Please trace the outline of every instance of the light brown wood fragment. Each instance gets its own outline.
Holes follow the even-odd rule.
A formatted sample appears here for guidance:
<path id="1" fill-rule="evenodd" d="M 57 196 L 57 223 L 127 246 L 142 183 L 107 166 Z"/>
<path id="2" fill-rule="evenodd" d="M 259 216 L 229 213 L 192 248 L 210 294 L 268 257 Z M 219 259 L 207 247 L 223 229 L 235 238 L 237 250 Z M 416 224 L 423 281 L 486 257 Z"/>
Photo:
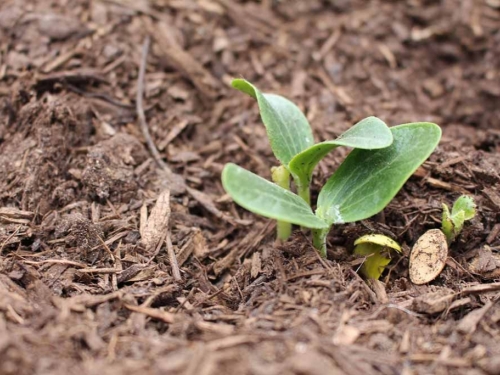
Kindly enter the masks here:
<path id="1" fill-rule="evenodd" d="M 469 334 L 473 333 L 476 329 L 479 322 L 490 309 L 493 305 L 492 301 L 488 301 L 482 308 L 472 311 L 461 320 L 458 325 L 457 328 L 458 331 L 465 334 Z"/>
<path id="2" fill-rule="evenodd" d="M 150 308 L 146 307 L 130 305 L 131 304 L 125 304 L 124 307 L 131 311 L 146 315 L 154 319 L 160 320 L 166 323 L 173 323 L 175 318 L 175 314 L 174 314 L 154 308 Z"/>
<path id="3" fill-rule="evenodd" d="M 177 282 L 181 282 L 182 280 L 178 263 L 175 251 L 169 234 L 167 234 L 166 239 L 167 250 L 172 271 L 172 274 L 174 278 Z"/>
<path id="4" fill-rule="evenodd" d="M 192 239 L 193 243 L 193 249 L 195 256 L 199 259 L 204 259 L 207 255 L 209 251 L 208 246 L 206 240 L 201 231 L 202 230 L 197 230 L 194 234 Z"/>
<path id="5" fill-rule="evenodd" d="M 378 299 L 380 303 L 385 304 L 389 302 L 389 299 L 387 295 L 384 283 L 377 279 L 370 279 L 369 282 Z"/>
<path id="6" fill-rule="evenodd" d="M 409 352 L 411 348 L 410 331 L 408 330 L 407 329 L 404 333 L 400 343 L 399 350 L 401 353 L 405 354 Z"/>
<path id="7" fill-rule="evenodd" d="M 500 210 L 500 195 L 497 194 L 494 189 L 486 187 L 483 190 L 484 195 L 489 199 L 498 210 Z"/>
<path id="8" fill-rule="evenodd" d="M 0 210 L 0 215 L 15 219 L 31 219 L 34 215 L 34 213 L 30 211 L 26 211 L 20 210 L 14 207 L 1 207 Z"/>
<path id="9" fill-rule="evenodd" d="M 193 57 L 176 43 L 171 42 L 173 41 L 167 36 L 170 35 L 168 27 L 162 22 L 155 23 L 149 22 L 145 22 L 149 32 L 158 44 L 162 56 L 167 64 L 172 66 L 193 83 L 194 86 L 206 97 L 212 99 L 217 96 L 217 90 L 221 88 L 221 83 L 209 72 Z"/>
<path id="10" fill-rule="evenodd" d="M 151 212 L 146 224 L 142 229 L 141 234 L 142 241 L 145 247 L 148 252 L 154 249 L 168 229 L 168 226 L 170 214 L 170 191 L 165 189 L 159 196 L 156 203 Z"/>
<path id="11" fill-rule="evenodd" d="M 252 278 L 256 278 L 258 276 L 261 271 L 261 263 L 260 254 L 257 252 L 255 252 L 252 257 L 251 270 L 251 276 Z"/>
<path id="12" fill-rule="evenodd" d="M 451 305 L 452 301 L 456 294 L 452 290 L 447 288 L 444 288 L 437 291 L 424 294 L 413 299 L 412 304 L 412 310 L 421 313 L 430 314 L 434 314 L 439 313 L 447 309 Z"/>

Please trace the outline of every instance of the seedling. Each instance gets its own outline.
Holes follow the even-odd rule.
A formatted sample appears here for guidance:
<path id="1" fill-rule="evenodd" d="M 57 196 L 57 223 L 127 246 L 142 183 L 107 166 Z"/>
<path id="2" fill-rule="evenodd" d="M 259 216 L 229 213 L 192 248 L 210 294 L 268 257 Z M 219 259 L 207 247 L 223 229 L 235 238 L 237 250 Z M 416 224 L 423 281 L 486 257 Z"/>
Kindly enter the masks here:
<path id="1" fill-rule="evenodd" d="M 435 279 L 441 272 L 445 266 L 448 255 L 448 247 L 456 238 L 460 233 L 463 228 L 464 222 L 473 218 L 476 212 L 476 206 L 472 198 L 463 194 L 457 199 L 453 205 L 451 213 L 447 205 L 443 203 L 442 228 L 429 230 L 420 237 L 415 244 L 410 255 L 409 270 L 410 280 L 415 284 L 419 285 L 427 283 Z"/>
<path id="2" fill-rule="evenodd" d="M 463 195 L 457 199 L 453 205 L 451 213 L 448 207 L 444 202 L 442 205 L 443 209 L 442 220 L 442 230 L 446 237 L 448 244 L 454 241 L 463 229 L 464 222 L 467 220 L 471 220 L 476 214 L 476 206 L 472 197 Z"/>
<path id="3" fill-rule="evenodd" d="M 441 137 L 441 130 L 436 124 L 422 122 L 400 125 L 389 129 L 394 137 L 391 146 L 376 150 L 354 149 L 322 188 L 319 194 L 316 211 L 314 213 L 307 202 L 299 196 L 248 171 L 232 163 L 227 163 L 222 172 L 222 183 L 226 191 L 237 203 L 248 210 L 266 217 L 313 229 L 313 246 L 319 250 L 322 256 L 326 258 L 326 237 L 332 225 L 352 222 L 365 219 L 381 211 L 392 199 L 411 175 L 428 157 L 436 147 Z"/>
<path id="4" fill-rule="evenodd" d="M 379 279 L 386 266 L 390 263 L 391 259 L 390 251 L 392 249 L 398 252 L 401 252 L 401 248 L 398 243 L 386 236 L 378 234 L 371 234 L 360 237 L 356 240 L 354 244 L 355 245 L 354 254 L 364 256 L 366 257 L 360 269 L 365 277 L 370 279 Z"/>
<path id="5" fill-rule="evenodd" d="M 232 163 L 226 165 L 222 174 L 222 182 L 226 191 L 238 204 L 255 213 L 278 220 L 278 237 L 285 240 L 290 232 L 290 223 L 313 229 L 313 245 L 326 257 L 326 237 L 332 225 L 365 219 L 381 211 L 395 195 L 409 177 L 432 152 L 439 142 L 441 131 L 437 125 L 429 123 L 416 123 L 401 125 L 390 129 L 380 120 L 374 117 L 364 119 L 335 140 L 314 144 L 311 129 L 304 115 L 293 103 L 278 95 L 262 93 L 250 83 L 240 78 L 231 82 L 234 87 L 256 99 L 274 154 L 282 165 L 273 174 L 274 184 Z M 311 210 L 309 187 L 314 167 L 328 152 L 341 145 L 355 148 L 329 180 L 320 192 L 315 213 Z M 290 191 L 289 174 L 293 178 L 297 188 L 298 196 Z"/>
<path id="6" fill-rule="evenodd" d="M 281 164 L 279 167 L 273 168 L 272 179 L 277 185 L 286 190 L 290 190 L 290 176 L 294 179 L 298 195 L 303 199 L 306 205 L 310 205 L 310 184 L 314 168 L 328 153 L 337 147 L 344 146 L 360 149 L 380 149 L 390 146 L 393 141 L 392 133 L 384 122 L 374 117 L 369 117 L 356 124 L 336 139 L 315 144 L 311 128 L 305 116 L 297 106 L 282 96 L 260 92 L 255 86 L 243 79 L 236 79 L 232 81 L 232 86 L 256 99 L 259 107 L 261 118 L 266 128 L 272 151 Z M 278 238 L 283 240 L 287 239 L 291 232 L 291 223 L 277 219 Z"/>

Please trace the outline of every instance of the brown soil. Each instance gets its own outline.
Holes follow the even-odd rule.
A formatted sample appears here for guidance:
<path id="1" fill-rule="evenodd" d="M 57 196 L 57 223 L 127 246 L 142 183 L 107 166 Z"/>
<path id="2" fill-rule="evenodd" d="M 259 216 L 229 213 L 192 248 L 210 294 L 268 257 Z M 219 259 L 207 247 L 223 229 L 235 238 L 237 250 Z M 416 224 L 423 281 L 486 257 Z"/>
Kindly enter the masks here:
<path id="1" fill-rule="evenodd" d="M 337 0 L 267 0 L 246 2 L 221 0 L 3 0 L 0 11 L 0 374 L 9 374 L 350 374 L 500 374 L 500 176 L 500 4 L 497 0 L 391 1 Z M 299 231 L 284 245 L 273 244 L 274 224 L 234 205 L 221 189 L 220 171 L 231 160 L 267 177 L 274 161 L 254 101 L 228 87 L 231 77 L 245 77 L 266 91 L 284 94 L 304 108 L 318 139 L 331 139 L 364 116 L 375 115 L 392 125 L 414 121 L 431 121 L 442 125 L 443 138 L 437 150 L 382 213 L 365 222 L 334 227 L 329 238 L 329 260 L 321 260 L 311 248 L 308 236 Z M 479 212 L 452 247 L 443 273 L 429 285 L 413 286 L 408 277 L 409 249 L 426 230 L 439 227 L 442 201 L 450 204 L 463 192 L 474 196 Z M 355 272 L 360 262 L 351 255 L 353 239 L 370 232 L 387 234 L 403 245 L 404 253 L 396 256 L 379 283 L 367 283 Z M 147 146 L 136 107 L 136 94 L 144 83 L 143 109 L 151 137 L 165 163 L 157 163 Z M 338 149 L 318 169 L 314 194 L 348 152 Z M 139 75 L 143 42 L 151 37 L 144 82 Z"/>

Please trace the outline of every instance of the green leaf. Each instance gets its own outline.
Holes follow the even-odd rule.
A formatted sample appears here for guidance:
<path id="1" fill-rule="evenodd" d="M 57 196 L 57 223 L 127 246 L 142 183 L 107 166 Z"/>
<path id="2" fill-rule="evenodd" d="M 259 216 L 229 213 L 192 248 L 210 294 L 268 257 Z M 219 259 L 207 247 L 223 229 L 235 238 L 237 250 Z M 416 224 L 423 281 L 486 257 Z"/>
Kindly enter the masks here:
<path id="1" fill-rule="evenodd" d="M 235 79 L 231 82 L 233 87 L 251 96 L 257 100 L 262 120 L 265 126 L 272 150 L 276 157 L 283 165 L 288 166 L 293 157 L 314 144 L 313 134 L 309 124 L 306 118 L 299 108 L 293 103 L 287 99 L 279 95 L 263 93 L 250 83 L 243 79 Z"/>
<path id="2" fill-rule="evenodd" d="M 461 195 L 455 202 L 452 209 L 452 216 L 458 215 L 457 214 L 461 211 L 465 212 L 464 213 L 464 220 L 470 220 L 475 216 L 476 212 L 476 206 L 472 197 L 465 195 Z"/>
<path id="3" fill-rule="evenodd" d="M 225 165 L 222 174 L 222 183 L 225 190 L 233 199 L 236 203 L 250 211 L 263 216 L 277 220 L 283 221 L 310 228 L 315 228 L 320 229 L 328 227 L 327 223 L 315 216 L 310 207 L 306 204 L 304 200 L 295 194 L 240 167 L 231 163 Z"/>
<path id="4" fill-rule="evenodd" d="M 454 240 L 460 233 L 462 231 L 465 220 L 465 212 L 461 210 L 461 211 L 455 213 L 455 215 L 452 215 L 451 218 L 454 227 L 453 228 L 454 236 Z"/>
<path id="5" fill-rule="evenodd" d="M 362 120 L 341 135 L 336 140 L 322 142 L 314 145 L 303 151 L 294 157 L 289 164 L 289 169 L 298 184 L 304 186 L 309 186 L 315 166 L 332 150 L 340 146 L 345 146 L 362 149 L 378 149 L 387 147 L 391 145 L 393 141 L 393 137 L 391 131 L 383 121 L 375 117 L 371 116 Z"/>
<path id="6" fill-rule="evenodd" d="M 441 130 L 437 125 L 430 123 L 411 123 L 390 128 L 394 138 L 393 144 L 389 147 L 373 151 L 357 149 L 353 150 L 334 174 L 329 179 L 319 194 L 317 216 L 332 224 L 352 222 L 367 218 L 381 211 L 397 193 L 411 175 L 431 154 L 439 142 L 441 135 Z"/>
<path id="7" fill-rule="evenodd" d="M 449 209 L 447 205 L 443 203 L 442 206 L 443 210 L 442 217 L 442 226 L 441 230 L 445 235 L 447 239 L 448 244 L 452 242 L 455 236 L 454 231 L 454 223 L 451 218 L 451 215 Z"/>

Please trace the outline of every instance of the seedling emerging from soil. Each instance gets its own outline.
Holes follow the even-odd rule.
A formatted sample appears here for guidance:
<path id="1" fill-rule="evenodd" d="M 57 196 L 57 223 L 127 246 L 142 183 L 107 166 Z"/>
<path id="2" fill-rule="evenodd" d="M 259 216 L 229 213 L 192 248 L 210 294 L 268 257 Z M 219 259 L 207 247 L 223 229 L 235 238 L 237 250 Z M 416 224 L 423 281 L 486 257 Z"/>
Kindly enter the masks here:
<path id="1" fill-rule="evenodd" d="M 460 233 L 466 220 L 470 220 L 476 215 L 476 206 L 472 197 L 463 195 L 457 199 L 453 205 L 451 213 L 447 205 L 443 203 L 442 226 L 442 230 L 446 237 L 448 244 L 454 241 L 455 239 Z"/>
<path id="2" fill-rule="evenodd" d="M 374 215 L 382 210 L 392 199 L 411 175 L 430 155 L 440 140 L 441 130 L 437 125 L 430 123 L 412 123 L 389 128 L 393 136 L 392 146 L 376 150 L 354 149 L 325 184 L 319 194 L 316 211 L 314 213 L 309 204 L 299 196 L 248 171 L 232 163 L 226 165 L 222 173 L 222 183 L 226 191 L 237 203 L 248 210 L 266 217 L 313 229 L 313 246 L 319 250 L 322 256 L 326 257 L 326 237 L 332 225 L 359 221 Z"/>
<path id="3" fill-rule="evenodd" d="M 413 283 L 418 285 L 427 283 L 435 279 L 441 272 L 445 266 L 448 253 L 448 247 L 456 238 L 460 233 L 466 220 L 472 219 L 476 213 L 476 206 L 472 197 L 462 195 L 454 203 L 451 213 L 447 205 L 443 203 L 442 228 L 429 230 L 421 236 L 415 244 L 410 255 L 409 270 L 410 279 Z"/>
<path id="4" fill-rule="evenodd" d="M 386 236 L 378 234 L 370 234 L 361 237 L 356 240 L 354 244 L 355 245 L 354 254 L 364 256 L 366 257 L 360 269 L 362 274 L 369 279 L 379 279 L 386 266 L 390 263 L 391 259 L 390 253 L 391 249 L 401 252 L 401 248 L 398 243 Z"/>
<path id="5" fill-rule="evenodd" d="M 232 81 L 232 86 L 256 99 L 259 107 L 261 118 L 265 126 L 272 150 L 281 165 L 272 171 L 272 179 L 277 185 L 286 190 L 290 190 L 290 176 L 292 176 L 296 186 L 298 195 L 304 200 L 306 204 L 310 206 L 310 183 L 314 168 L 330 151 L 339 146 L 346 146 L 361 149 L 380 149 L 390 146 L 393 141 L 392 133 L 384 122 L 374 117 L 369 117 L 356 124 L 336 139 L 315 144 L 311 128 L 305 116 L 297 106 L 282 96 L 260 92 L 255 86 L 243 79 L 236 79 Z M 285 221 L 278 220 L 278 239 L 287 239 L 291 232 L 291 224 Z"/>

